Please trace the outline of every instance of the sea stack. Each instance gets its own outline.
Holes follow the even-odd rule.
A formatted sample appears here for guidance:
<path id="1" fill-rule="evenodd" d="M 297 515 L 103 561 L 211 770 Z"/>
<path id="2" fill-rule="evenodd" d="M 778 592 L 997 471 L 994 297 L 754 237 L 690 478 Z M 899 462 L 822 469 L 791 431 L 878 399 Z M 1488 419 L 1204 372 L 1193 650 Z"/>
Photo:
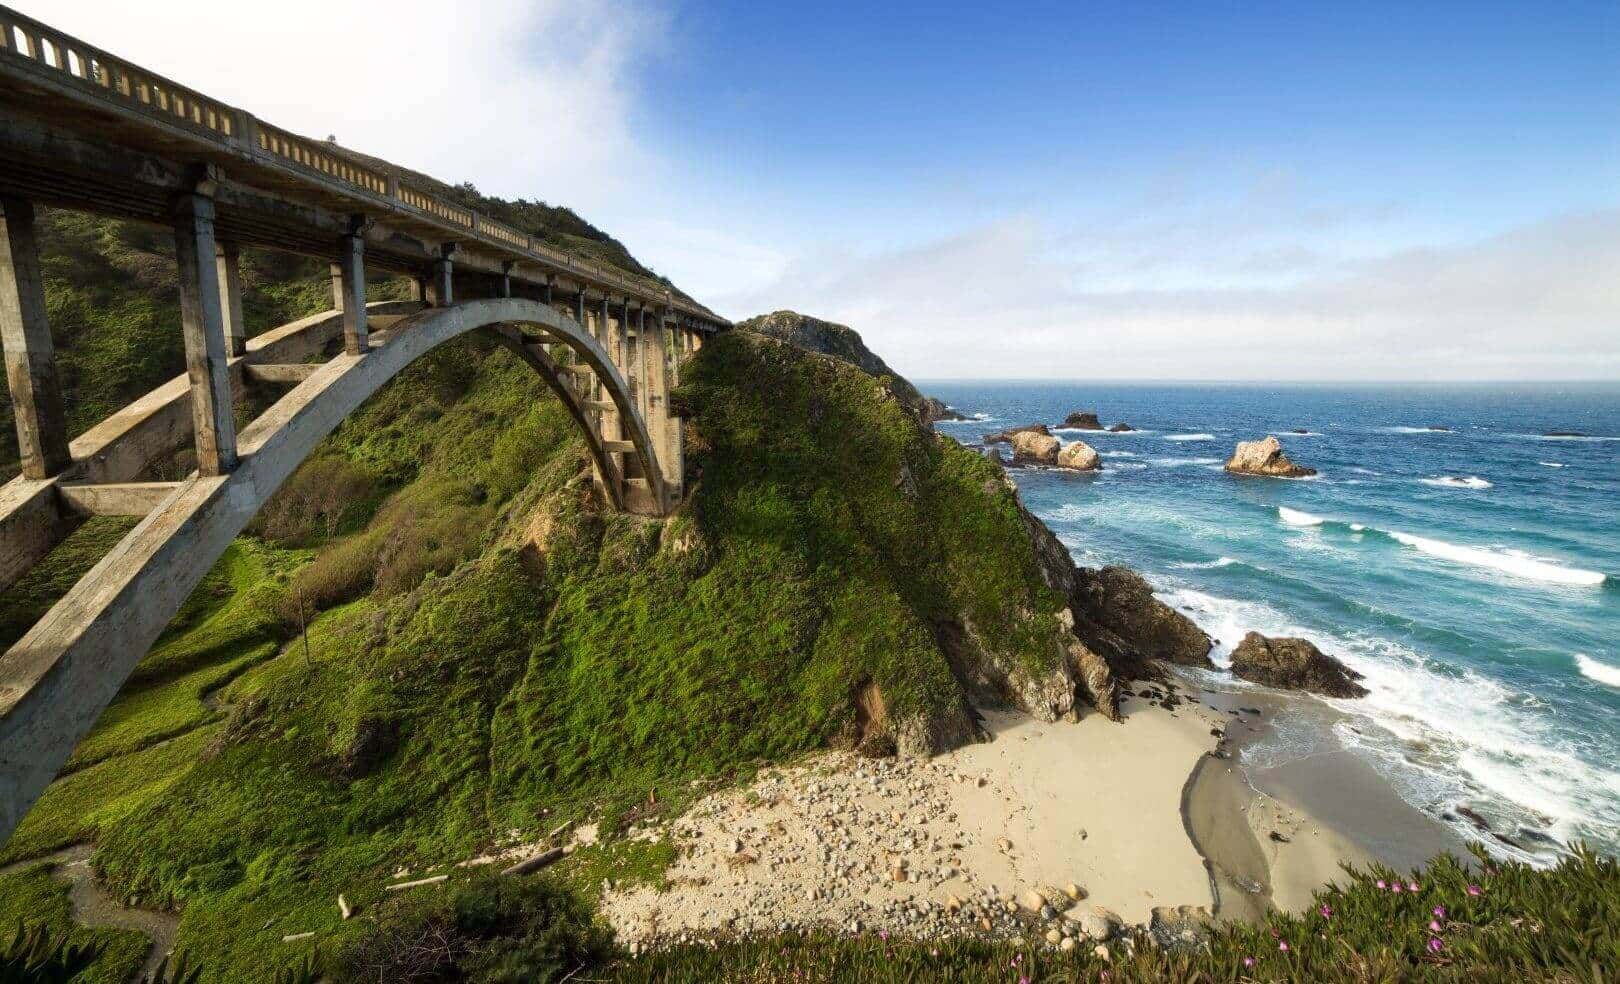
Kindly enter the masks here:
<path id="1" fill-rule="evenodd" d="M 1014 462 L 1033 464 L 1054 465 L 1059 464 L 1060 443 L 1059 439 L 1048 434 L 1027 430 L 1011 434 L 1011 442 Z"/>
<path id="2" fill-rule="evenodd" d="M 1057 467 L 1080 471 L 1096 471 L 1102 467 L 1099 455 L 1094 448 L 1083 441 L 1076 440 L 1063 447 L 1056 457 Z"/>
<path id="3" fill-rule="evenodd" d="M 1302 477 L 1315 475 L 1317 470 L 1295 464 L 1284 454 L 1281 444 L 1276 437 L 1269 435 L 1261 440 L 1239 442 L 1234 454 L 1225 464 L 1226 471 L 1236 474 L 1276 477 Z"/>
<path id="4" fill-rule="evenodd" d="M 1366 696 L 1369 690 L 1355 682 L 1363 677 L 1335 658 L 1325 654 L 1308 640 L 1297 638 L 1271 638 L 1252 631 L 1246 634 L 1231 656 L 1231 668 L 1234 675 L 1249 681 L 1276 688 L 1300 690 L 1337 698 L 1357 698 Z"/>
<path id="5" fill-rule="evenodd" d="M 1062 427 L 1086 430 L 1103 430 L 1098 415 L 1092 411 L 1074 411 L 1067 415 L 1063 422 Z"/>

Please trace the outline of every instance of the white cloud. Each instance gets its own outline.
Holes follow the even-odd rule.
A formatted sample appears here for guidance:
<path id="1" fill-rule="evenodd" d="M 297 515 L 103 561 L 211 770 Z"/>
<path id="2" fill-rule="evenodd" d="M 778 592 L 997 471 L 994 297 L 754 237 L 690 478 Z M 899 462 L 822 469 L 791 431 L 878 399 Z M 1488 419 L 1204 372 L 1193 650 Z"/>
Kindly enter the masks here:
<path id="1" fill-rule="evenodd" d="M 899 371 L 922 378 L 975 376 L 1017 378 L 1402 379 L 1617 378 L 1620 366 L 1620 209 L 1565 215 L 1462 246 L 1404 249 L 1378 258 L 1303 264 L 1311 275 L 1274 287 L 1229 287 L 1212 276 L 1204 286 L 1122 287 L 1113 269 L 1093 270 L 1085 260 L 1053 258 L 1073 254 L 1079 234 L 1053 231 L 1028 218 L 1009 219 L 921 247 L 876 255 L 819 256 L 812 262 L 790 263 L 777 281 L 725 299 L 729 308 L 793 307 L 856 326 Z M 1149 241 L 1135 244 L 1139 253 L 1153 252 Z M 1254 261 L 1239 249 L 1236 263 Z"/>
<path id="2" fill-rule="evenodd" d="M 352 148 L 452 181 L 471 180 L 487 193 L 565 203 L 586 211 L 619 197 L 657 163 L 630 126 L 639 60 L 659 52 L 665 33 L 664 17 L 654 8 L 626 0 L 479 0 L 475 2 L 283 0 L 261 5 L 173 0 L 153 4 L 111 0 L 18 0 L 22 11 L 106 50 L 292 131 L 320 139 L 332 134 Z"/>

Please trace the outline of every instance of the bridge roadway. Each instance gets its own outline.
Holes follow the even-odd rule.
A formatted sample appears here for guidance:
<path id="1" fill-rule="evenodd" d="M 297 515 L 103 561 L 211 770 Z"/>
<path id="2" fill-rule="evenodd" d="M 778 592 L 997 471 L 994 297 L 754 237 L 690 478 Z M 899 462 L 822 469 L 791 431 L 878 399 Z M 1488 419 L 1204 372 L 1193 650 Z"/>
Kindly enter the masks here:
<path id="1" fill-rule="evenodd" d="M 683 491 L 682 424 L 668 404 L 681 359 L 730 323 L 661 282 L 576 258 L 462 205 L 437 181 L 337 146 L 299 137 L 0 6 L 0 335 L 18 434 L 22 475 L 0 487 L 0 591 L 13 584 L 90 514 L 139 516 L 136 527 L 0 659 L 0 843 L 6 839 L 218 556 L 317 443 L 377 389 L 429 349 L 473 330 L 489 334 L 529 365 L 561 399 L 584 435 L 598 493 L 607 507 L 660 516 L 678 505 Z M 39 204 L 162 225 L 174 231 L 186 372 L 70 442 L 46 308 L 35 223 Z M 267 247 L 330 261 L 334 310 L 247 339 L 241 304 L 240 250 Z M 412 301 L 366 303 L 367 267 L 410 278 Z M 271 388 L 280 398 L 237 434 L 233 409 L 246 388 Z M 182 482 L 150 481 L 152 466 L 189 444 L 197 469 Z"/>

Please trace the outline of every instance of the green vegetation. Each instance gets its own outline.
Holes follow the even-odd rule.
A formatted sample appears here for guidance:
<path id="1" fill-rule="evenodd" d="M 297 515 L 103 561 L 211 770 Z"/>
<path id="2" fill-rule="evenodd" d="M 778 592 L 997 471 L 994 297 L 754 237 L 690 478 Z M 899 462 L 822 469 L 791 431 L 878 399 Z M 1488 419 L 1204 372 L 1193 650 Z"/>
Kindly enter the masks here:
<path id="1" fill-rule="evenodd" d="M 120 984 L 139 968 L 150 944 L 141 932 L 116 929 L 90 929 L 74 925 L 68 884 L 51 876 L 51 864 L 39 864 L 0 877 L 0 926 L 10 941 L 0 938 L 0 981 L 72 980 L 84 984 Z M 31 963 L 33 977 L 22 969 Z M 50 976 L 54 966 L 61 976 Z"/>
<path id="2" fill-rule="evenodd" d="M 1401 875 L 1387 869 L 1352 872 L 1348 886 L 1321 892 L 1303 915 L 1273 914 L 1263 925 L 1233 924 L 1216 929 L 1206 947 L 1164 951 L 1144 934 L 1110 944 L 1108 959 L 1092 953 L 1092 943 L 1064 955 L 1041 943 L 991 943 L 967 938 L 931 943 L 867 934 L 852 938 L 821 935 L 785 935 L 706 945 L 686 945 L 614 965 L 604 978 L 629 982 L 869 981 L 1057 984 L 1061 982 L 1409 981 L 1499 982 L 1608 980 L 1620 962 L 1620 868 L 1614 860 L 1577 848 L 1555 868 L 1540 871 L 1518 863 L 1498 865 L 1480 851 L 1473 871 L 1446 855 L 1424 869 Z"/>
<path id="3" fill-rule="evenodd" d="M 560 980 L 583 971 L 629 979 L 775 980 L 801 969 L 815 979 L 939 980 L 1089 979 L 1103 965 L 1009 945 L 959 942 L 937 948 L 879 940 L 774 939 L 677 950 L 633 960 L 614 955 L 589 910 L 603 880 L 660 885 L 674 849 L 617 836 L 631 824 L 673 815 L 701 791 L 830 743 L 934 747 L 971 738 L 962 681 L 1040 676 L 1056 666 L 1060 599 L 1044 585 L 1014 498 L 996 466 L 926 430 L 893 382 L 742 330 L 715 338 L 685 364 L 676 403 L 689 418 L 687 503 L 668 521 L 602 513 L 592 497 L 585 453 L 569 417 L 526 366 L 487 339 L 464 337 L 423 357 L 336 430 L 207 576 L 0 854 L 0 864 L 32 860 L 70 844 L 93 842 L 93 870 L 114 898 L 178 911 L 177 953 L 203 964 L 208 981 L 266 980 L 291 967 L 340 979 Z M 1613 962 L 1617 878 L 1613 864 L 1585 856 L 1547 874 L 1507 865 L 1469 897 L 1462 869 L 1442 861 L 1417 893 L 1375 895 L 1367 878 L 1323 900 L 1334 912 L 1218 934 L 1210 957 L 1116 956 L 1112 974 L 1202 973 L 1215 980 L 1360 974 L 1357 979 L 1515 971 L 1531 978 Z M 127 527 L 92 521 L 0 601 L 0 627 L 19 634 Z M 502 879 L 458 864 L 516 841 L 539 842 L 566 822 L 596 822 L 605 839 L 536 876 Z M 97 261 L 130 277 L 161 251 L 129 248 L 127 230 L 104 224 Z M 36 868 L 3 876 L 32 893 L 63 892 L 61 882 Z M 1407 924 L 1427 906 L 1449 907 L 1433 938 Z M 290 309 L 302 294 L 292 278 L 263 288 Z M 397 893 L 385 885 L 437 873 L 449 880 Z M 339 894 L 358 914 L 340 919 Z"/>

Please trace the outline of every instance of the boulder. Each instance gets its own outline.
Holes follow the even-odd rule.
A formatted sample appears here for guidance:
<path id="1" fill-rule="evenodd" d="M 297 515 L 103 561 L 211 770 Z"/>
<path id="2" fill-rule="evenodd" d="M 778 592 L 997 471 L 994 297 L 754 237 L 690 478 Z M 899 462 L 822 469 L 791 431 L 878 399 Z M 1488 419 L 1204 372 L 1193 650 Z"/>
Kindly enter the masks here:
<path id="1" fill-rule="evenodd" d="M 1554 438 L 1583 438 L 1591 436 L 1585 432 L 1565 430 L 1553 430 L 1544 432 L 1543 436 Z"/>
<path id="2" fill-rule="evenodd" d="M 1163 906 L 1152 909 L 1149 927 L 1150 938 L 1162 949 L 1174 953 L 1194 952 L 1203 948 L 1211 936 L 1212 919 L 1208 911 L 1200 906 L 1183 905 L 1174 907 Z"/>
<path id="3" fill-rule="evenodd" d="M 1281 444 L 1276 437 L 1268 436 L 1262 440 L 1239 442 L 1234 454 L 1225 464 L 1225 470 L 1237 474 L 1276 477 L 1302 477 L 1316 474 L 1316 470 L 1295 464 L 1283 452 Z"/>
<path id="4" fill-rule="evenodd" d="M 1056 437 L 1031 431 L 1022 431 L 1011 435 L 1011 442 L 1014 462 L 1050 465 L 1058 465 L 1061 442 Z"/>
<path id="5" fill-rule="evenodd" d="M 931 397 L 923 397 L 921 405 L 924 418 L 929 423 L 940 421 L 965 421 L 970 419 L 939 399 Z"/>
<path id="6" fill-rule="evenodd" d="M 1369 691 L 1355 682 L 1363 677 L 1335 658 L 1325 654 L 1307 640 L 1296 638 L 1269 638 L 1251 630 L 1232 653 L 1231 666 L 1234 675 L 1249 681 L 1283 689 L 1302 690 L 1335 698 L 1359 698 L 1367 695 Z"/>
<path id="7" fill-rule="evenodd" d="M 1069 428 L 1089 430 L 1099 430 L 1103 429 L 1097 414 L 1092 411 L 1074 411 L 1067 415 L 1062 426 Z"/>
<path id="8" fill-rule="evenodd" d="M 1001 432 L 985 435 L 982 442 L 986 445 L 1001 443 L 1010 443 L 1015 435 L 1022 433 L 1034 433 L 1050 436 L 1050 431 L 1046 424 L 1042 423 L 1033 424 L 1009 429 Z"/>
<path id="9" fill-rule="evenodd" d="M 1118 422 L 1109 427 L 1108 431 L 1114 433 L 1123 433 L 1132 432 L 1136 429 L 1124 422 Z"/>
<path id="10" fill-rule="evenodd" d="M 1098 453 L 1087 443 L 1077 440 L 1063 447 L 1057 455 L 1056 462 L 1057 467 L 1084 471 L 1097 470 L 1102 467 Z"/>

